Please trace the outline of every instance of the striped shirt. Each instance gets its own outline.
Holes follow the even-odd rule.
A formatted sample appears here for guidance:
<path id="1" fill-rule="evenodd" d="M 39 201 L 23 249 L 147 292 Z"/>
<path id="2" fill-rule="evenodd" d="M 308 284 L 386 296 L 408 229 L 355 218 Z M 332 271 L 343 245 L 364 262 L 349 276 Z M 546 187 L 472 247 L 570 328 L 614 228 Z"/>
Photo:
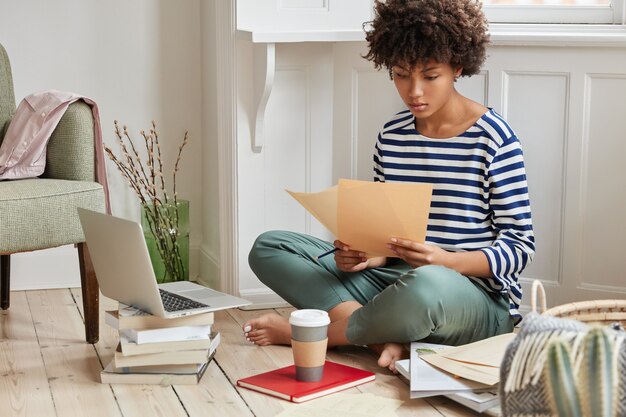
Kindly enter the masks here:
<path id="1" fill-rule="evenodd" d="M 426 242 L 450 251 L 464 251 L 481 250 L 487 257 L 493 278 L 468 277 L 489 291 L 508 296 L 511 315 L 516 323 L 522 318 L 518 310 L 522 296 L 522 290 L 518 280 L 520 274 L 533 257 L 535 246 L 526 176 L 521 145 L 515 134 L 503 118 L 490 108 L 473 126 L 459 136 L 445 139 L 434 139 L 423 136 L 415 128 L 415 118 L 408 110 L 398 113 L 379 134 L 374 153 L 374 181 L 389 182 L 421 182 L 434 184 L 426 237 Z"/>

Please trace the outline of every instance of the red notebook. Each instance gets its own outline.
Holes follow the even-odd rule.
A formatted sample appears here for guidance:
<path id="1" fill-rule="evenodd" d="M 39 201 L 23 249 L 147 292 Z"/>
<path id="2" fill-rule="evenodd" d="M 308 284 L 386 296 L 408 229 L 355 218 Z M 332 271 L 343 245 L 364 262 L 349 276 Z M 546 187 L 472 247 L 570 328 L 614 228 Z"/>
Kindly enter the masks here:
<path id="1" fill-rule="evenodd" d="M 297 403 L 303 402 L 365 383 L 375 379 L 374 373 L 349 366 L 332 362 L 326 360 L 323 379 L 317 382 L 303 382 L 295 380 L 295 365 L 282 368 L 238 380 L 236 385 Z"/>

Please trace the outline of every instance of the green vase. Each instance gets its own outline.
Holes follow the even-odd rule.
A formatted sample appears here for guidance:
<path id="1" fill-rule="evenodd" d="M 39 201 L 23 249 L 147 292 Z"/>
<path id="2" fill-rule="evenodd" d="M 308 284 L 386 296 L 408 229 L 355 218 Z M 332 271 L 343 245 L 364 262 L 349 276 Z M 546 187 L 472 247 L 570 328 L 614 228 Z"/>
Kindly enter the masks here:
<path id="1" fill-rule="evenodd" d="M 189 200 L 178 200 L 177 204 L 170 203 L 161 205 L 142 205 L 141 220 L 145 238 L 157 282 L 161 283 L 174 281 L 189 280 Z"/>

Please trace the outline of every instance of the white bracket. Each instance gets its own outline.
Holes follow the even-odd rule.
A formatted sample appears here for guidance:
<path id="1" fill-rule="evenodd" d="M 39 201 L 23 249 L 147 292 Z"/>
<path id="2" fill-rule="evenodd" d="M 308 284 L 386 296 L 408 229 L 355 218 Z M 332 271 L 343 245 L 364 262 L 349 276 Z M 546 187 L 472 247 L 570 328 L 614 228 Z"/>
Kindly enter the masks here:
<path id="1" fill-rule="evenodd" d="M 264 142 L 264 122 L 267 103 L 273 87 L 275 68 L 275 43 L 262 43 L 260 44 L 254 44 L 254 101 L 256 112 L 251 141 L 252 151 L 259 154 L 262 150 Z"/>

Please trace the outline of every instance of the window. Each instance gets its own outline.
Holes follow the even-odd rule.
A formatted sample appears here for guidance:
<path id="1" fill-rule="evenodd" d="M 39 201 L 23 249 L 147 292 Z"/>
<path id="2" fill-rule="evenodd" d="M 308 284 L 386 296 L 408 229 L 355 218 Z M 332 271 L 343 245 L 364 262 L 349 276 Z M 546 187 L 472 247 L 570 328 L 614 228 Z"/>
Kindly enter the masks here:
<path id="1" fill-rule="evenodd" d="M 482 0 L 487 18 L 493 23 L 579 23 L 602 24 L 624 24 L 624 4 L 626 0 Z"/>

